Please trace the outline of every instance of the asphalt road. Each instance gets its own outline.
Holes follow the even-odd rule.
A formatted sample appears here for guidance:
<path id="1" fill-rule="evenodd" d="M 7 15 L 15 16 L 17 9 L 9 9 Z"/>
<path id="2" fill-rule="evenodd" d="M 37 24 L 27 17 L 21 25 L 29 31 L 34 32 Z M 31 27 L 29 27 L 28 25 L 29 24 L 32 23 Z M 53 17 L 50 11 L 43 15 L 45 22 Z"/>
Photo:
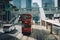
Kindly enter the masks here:
<path id="1" fill-rule="evenodd" d="M 2 30 L 0 32 L 0 40 L 19 40 L 16 36 L 21 33 L 21 26 L 19 25 L 15 25 L 16 29 L 17 30 L 14 30 L 8 33 L 1 32 Z"/>
<path id="2" fill-rule="evenodd" d="M 16 26 L 18 30 L 15 30 L 9 33 L 4 33 L 0 32 L 0 40 L 59 40 L 54 36 L 52 35 L 54 34 L 50 34 L 46 29 L 45 31 L 45 28 L 39 25 L 32 25 L 32 32 L 30 36 L 26 35 L 20 36 L 18 36 L 23 38 L 19 39 L 16 37 L 20 32 L 21 34 L 21 26 L 20 25 L 16 25 Z"/>
<path id="3" fill-rule="evenodd" d="M 33 25 L 32 28 L 32 32 L 30 36 L 24 35 L 23 36 L 21 39 L 22 40 L 59 40 L 54 36 L 52 35 L 54 34 L 51 34 L 43 27 L 39 25 Z"/>

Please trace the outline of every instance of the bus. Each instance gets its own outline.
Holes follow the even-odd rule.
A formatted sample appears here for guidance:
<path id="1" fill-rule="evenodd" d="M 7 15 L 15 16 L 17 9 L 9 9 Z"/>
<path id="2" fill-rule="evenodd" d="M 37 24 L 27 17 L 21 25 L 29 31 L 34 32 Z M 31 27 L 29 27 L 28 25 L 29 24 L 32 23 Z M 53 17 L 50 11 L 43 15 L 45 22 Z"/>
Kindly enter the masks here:
<path id="1" fill-rule="evenodd" d="M 21 22 L 22 26 L 22 33 L 25 34 L 31 34 L 31 29 L 32 31 L 31 27 L 32 23 L 32 15 L 30 14 L 21 14 L 20 19 L 22 23 Z"/>

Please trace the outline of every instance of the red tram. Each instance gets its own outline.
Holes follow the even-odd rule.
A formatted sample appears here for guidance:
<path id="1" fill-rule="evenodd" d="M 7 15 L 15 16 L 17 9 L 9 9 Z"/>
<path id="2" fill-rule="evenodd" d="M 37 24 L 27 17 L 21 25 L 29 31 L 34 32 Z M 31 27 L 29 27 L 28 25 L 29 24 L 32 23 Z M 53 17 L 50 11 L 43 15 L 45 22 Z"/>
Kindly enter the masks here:
<path id="1" fill-rule="evenodd" d="M 22 26 L 22 33 L 26 33 L 31 34 L 31 29 L 32 31 L 31 27 L 32 21 L 32 15 L 30 14 L 22 14 L 20 18 L 21 18 Z"/>

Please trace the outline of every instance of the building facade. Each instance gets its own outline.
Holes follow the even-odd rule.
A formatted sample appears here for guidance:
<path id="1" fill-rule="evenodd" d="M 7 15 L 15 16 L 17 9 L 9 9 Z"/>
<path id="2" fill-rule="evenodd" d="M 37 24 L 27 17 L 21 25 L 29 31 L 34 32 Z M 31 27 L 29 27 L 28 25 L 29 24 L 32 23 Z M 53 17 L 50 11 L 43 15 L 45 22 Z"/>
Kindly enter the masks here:
<path id="1" fill-rule="evenodd" d="M 54 0 L 42 0 L 42 6 L 46 11 L 49 7 L 50 8 L 54 7 L 55 3 L 54 5 Z"/>
<path id="2" fill-rule="evenodd" d="M 40 11 L 39 13 L 39 7 L 38 3 L 34 2 L 36 3 L 33 3 L 32 8 L 33 14 L 32 12 L 33 18 L 33 19 L 36 23 L 37 20 L 38 23 L 39 18 Z"/>
<path id="3" fill-rule="evenodd" d="M 59 8 L 60 10 L 60 0 L 42 0 L 42 7 L 44 10 L 46 17 L 50 17 L 48 18 L 52 19 L 52 17 L 59 17 L 60 15 Z"/>
<path id="4" fill-rule="evenodd" d="M 11 14 L 9 9 L 10 7 L 10 3 L 8 2 L 13 0 L 0 0 L 0 20 L 7 21 L 11 20 Z"/>
<path id="5" fill-rule="evenodd" d="M 14 5 L 18 7 L 16 8 L 31 8 L 32 0 L 16 0 L 18 1 L 14 0 L 13 1 Z"/>
<path id="6" fill-rule="evenodd" d="M 60 7 L 60 0 L 58 0 L 58 7 Z"/>
<path id="7" fill-rule="evenodd" d="M 5 0 L 1 0 L 0 3 L 0 20 L 4 21 L 8 21 L 8 22 L 15 17 L 16 17 L 17 12 L 18 14 L 18 8 L 17 10 L 16 6 L 15 6 L 9 2 L 13 0 L 8 0 L 10 1 L 7 0 L 3 1 Z"/>

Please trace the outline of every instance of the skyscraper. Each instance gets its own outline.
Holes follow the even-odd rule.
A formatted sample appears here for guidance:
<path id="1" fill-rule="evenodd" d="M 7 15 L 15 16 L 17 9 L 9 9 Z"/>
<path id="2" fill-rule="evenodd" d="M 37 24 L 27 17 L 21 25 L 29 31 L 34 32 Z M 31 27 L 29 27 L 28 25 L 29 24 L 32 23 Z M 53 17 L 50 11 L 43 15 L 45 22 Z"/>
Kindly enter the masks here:
<path id="1" fill-rule="evenodd" d="M 8 10 L 10 6 L 9 3 L 9 1 L 13 1 L 11 0 L 0 0 L 0 19 L 4 20 L 4 21 L 8 20 L 6 21 L 10 20 L 10 14 L 11 14 L 9 10 Z"/>
<path id="2" fill-rule="evenodd" d="M 31 2 L 32 4 L 31 0 L 26 0 L 26 8 L 31 8 Z"/>
<path id="3" fill-rule="evenodd" d="M 58 7 L 60 7 L 60 0 L 58 0 Z"/>
<path id="4" fill-rule="evenodd" d="M 45 8 L 49 8 L 54 7 L 54 0 L 42 0 L 42 7 Z"/>
<path id="5" fill-rule="evenodd" d="M 31 5 L 32 1 L 30 0 L 13 0 L 15 6 L 17 6 L 19 8 L 31 8 Z"/>
<path id="6" fill-rule="evenodd" d="M 21 0 L 13 0 L 14 7 L 15 5 L 17 8 L 21 8 Z"/>

